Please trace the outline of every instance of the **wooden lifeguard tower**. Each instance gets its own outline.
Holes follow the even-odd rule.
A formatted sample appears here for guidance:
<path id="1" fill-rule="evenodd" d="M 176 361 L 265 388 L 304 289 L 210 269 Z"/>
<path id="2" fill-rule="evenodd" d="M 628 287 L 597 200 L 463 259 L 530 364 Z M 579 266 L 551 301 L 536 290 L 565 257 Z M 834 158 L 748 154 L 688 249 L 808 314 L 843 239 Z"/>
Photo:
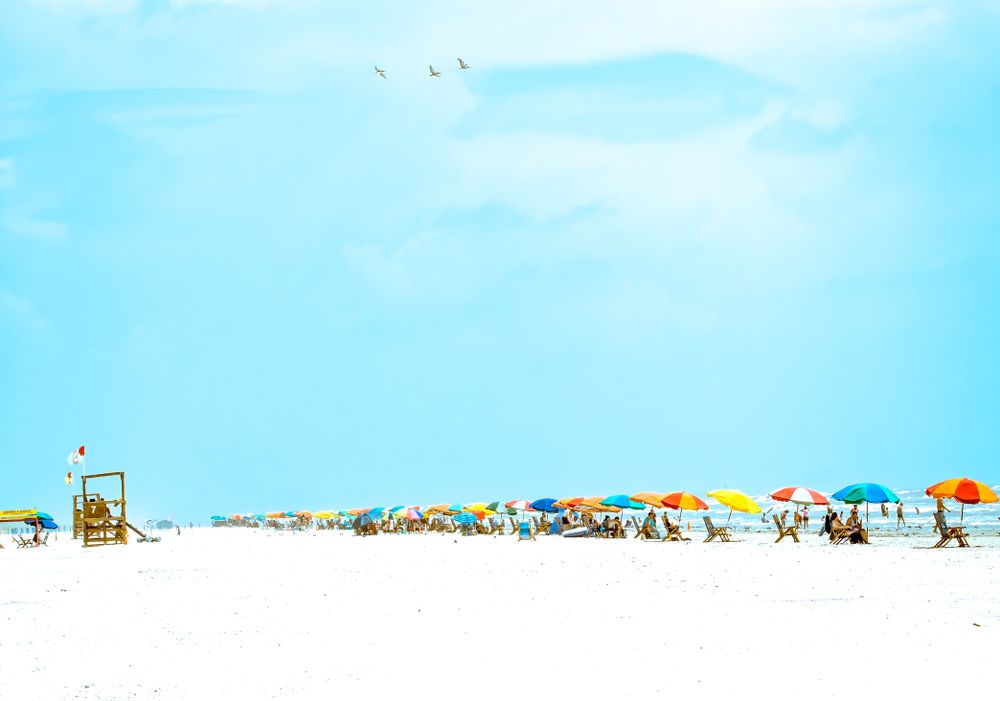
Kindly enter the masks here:
<path id="1" fill-rule="evenodd" d="M 73 519 L 72 538 L 77 539 L 82 538 L 84 526 L 83 517 L 84 510 L 83 509 L 84 495 L 73 495 Z M 102 500 L 100 493 L 93 493 L 87 496 L 94 498 L 98 501 Z"/>
<path id="2" fill-rule="evenodd" d="M 74 497 L 74 538 L 77 533 L 77 506 L 80 507 L 79 525 L 84 547 L 112 544 L 128 544 L 127 530 L 129 525 L 126 520 L 125 477 L 124 472 L 110 472 L 82 476 L 82 494 Z M 118 499 L 103 499 L 100 493 L 92 492 L 88 493 L 88 481 L 103 478 L 119 478 L 120 492 Z"/>

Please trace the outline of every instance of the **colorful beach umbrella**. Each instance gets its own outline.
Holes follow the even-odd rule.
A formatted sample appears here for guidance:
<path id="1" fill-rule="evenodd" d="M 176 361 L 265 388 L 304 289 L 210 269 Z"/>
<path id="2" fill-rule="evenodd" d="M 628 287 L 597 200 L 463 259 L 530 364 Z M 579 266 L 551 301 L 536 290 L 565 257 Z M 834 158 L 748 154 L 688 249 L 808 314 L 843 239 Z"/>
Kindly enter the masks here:
<path id="1" fill-rule="evenodd" d="M 864 502 L 866 506 L 866 525 L 869 520 L 869 503 L 897 503 L 901 500 L 890 488 L 874 483 L 858 483 L 841 489 L 833 494 L 832 498 L 854 505 Z"/>
<path id="2" fill-rule="evenodd" d="M 320 511 L 313 514 L 315 518 L 320 519 L 328 519 L 333 518 L 335 514 L 331 511 Z"/>
<path id="3" fill-rule="evenodd" d="M 348 510 L 346 513 L 349 516 L 358 516 L 369 512 L 370 508 L 367 507 L 363 508 L 356 508 Z"/>
<path id="4" fill-rule="evenodd" d="M 678 524 L 682 518 L 683 510 L 709 510 L 708 505 L 698 497 L 693 494 L 681 491 L 682 492 L 672 492 L 664 494 L 660 504 L 664 507 L 678 510 Z"/>
<path id="5" fill-rule="evenodd" d="M 218 515 L 213 515 L 210 520 L 215 521 L 227 521 L 226 517 Z"/>
<path id="6" fill-rule="evenodd" d="M 662 508 L 662 500 L 665 495 L 664 493 L 646 492 L 642 492 L 631 495 L 630 499 L 635 502 L 656 508 Z"/>
<path id="7" fill-rule="evenodd" d="M 402 518 L 413 521 L 420 520 L 423 518 L 423 514 L 419 510 L 415 508 L 408 508 L 402 516 Z"/>
<path id="8" fill-rule="evenodd" d="M 851 504 L 859 504 L 863 502 L 872 503 L 896 503 L 900 501 L 897 495 L 890 488 L 874 483 L 858 483 L 841 489 L 833 494 L 832 498 Z"/>
<path id="9" fill-rule="evenodd" d="M 738 511 L 744 513 L 756 514 L 761 512 L 760 508 L 753 499 L 744 493 L 738 490 L 728 489 L 720 489 L 707 492 L 707 496 L 714 499 L 724 506 L 729 508 L 730 512 L 727 518 L 727 524 L 730 521 L 733 511 Z"/>
<path id="10" fill-rule="evenodd" d="M 526 511 L 531 509 L 530 504 L 527 500 L 513 500 L 505 503 L 505 506 L 509 509 L 514 509 L 520 511 Z"/>
<path id="11" fill-rule="evenodd" d="M 550 498 L 543 498 L 534 501 L 530 504 L 530 508 L 533 510 L 549 513 L 556 513 L 560 511 L 559 507 L 554 506 L 557 500 Z"/>
<path id="12" fill-rule="evenodd" d="M 965 477 L 961 478 L 955 478 L 938 483 L 929 487 L 925 490 L 927 495 L 935 499 L 948 498 L 953 499 L 961 504 L 961 519 L 964 523 L 964 504 L 993 503 L 998 502 L 998 495 L 986 484 Z"/>
<path id="13" fill-rule="evenodd" d="M 785 487 L 772 491 L 768 496 L 777 501 L 793 503 L 799 505 L 825 505 L 829 504 L 829 499 L 819 492 L 814 490 L 802 487 Z"/>
<path id="14" fill-rule="evenodd" d="M 633 501 L 628 495 L 622 494 L 608 496 L 600 502 L 602 506 L 616 507 L 622 509 L 643 509 L 643 504 Z"/>
<path id="15" fill-rule="evenodd" d="M 554 505 L 561 509 L 576 509 L 584 501 L 584 497 L 572 497 L 559 500 Z"/>
<path id="16" fill-rule="evenodd" d="M 475 523 L 478 519 L 476 515 L 470 512 L 462 512 L 453 517 L 453 520 L 457 523 L 467 525 Z"/>
<path id="17" fill-rule="evenodd" d="M 612 506 L 607 506 L 603 504 L 605 497 L 597 496 L 583 499 L 578 506 L 577 508 L 600 512 L 619 512 L 620 508 Z"/>

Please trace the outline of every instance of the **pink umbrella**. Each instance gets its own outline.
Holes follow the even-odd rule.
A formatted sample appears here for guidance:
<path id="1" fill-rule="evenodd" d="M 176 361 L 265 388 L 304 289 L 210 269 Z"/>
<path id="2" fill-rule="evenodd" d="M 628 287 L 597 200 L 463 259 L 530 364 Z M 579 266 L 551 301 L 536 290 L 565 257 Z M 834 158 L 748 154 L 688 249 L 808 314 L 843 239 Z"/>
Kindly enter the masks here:
<path id="1" fill-rule="evenodd" d="M 785 487 L 769 493 L 769 496 L 776 501 L 789 502 L 799 505 L 825 505 L 829 504 L 829 500 L 822 494 L 814 490 L 802 487 Z"/>

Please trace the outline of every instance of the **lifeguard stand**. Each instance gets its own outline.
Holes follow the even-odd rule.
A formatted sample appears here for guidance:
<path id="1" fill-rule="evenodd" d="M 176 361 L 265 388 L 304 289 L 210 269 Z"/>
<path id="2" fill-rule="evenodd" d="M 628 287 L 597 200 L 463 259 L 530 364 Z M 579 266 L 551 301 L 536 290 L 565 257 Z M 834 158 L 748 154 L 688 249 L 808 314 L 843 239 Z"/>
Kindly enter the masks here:
<path id="1" fill-rule="evenodd" d="M 83 509 L 84 495 L 74 495 L 73 500 L 73 522 L 72 539 L 78 539 L 83 537 L 84 522 L 83 519 Z M 98 501 L 103 500 L 99 493 L 88 495 Z"/>
<path id="2" fill-rule="evenodd" d="M 110 472 L 82 476 L 82 493 L 80 497 L 82 534 L 85 547 L 112 544 L 128 544 L 127 531 L 125 487 L 125 472 Z M 87 491 L 88 481 L 103 478 L 118 478 L 120 485 L 120 496 L 116 499 L 103 499 L 100 494 Z M 76 507 L 74 509 L 74 537 L 76 532 Z M 78 504 L 74 496 L 74 508 Z"/>

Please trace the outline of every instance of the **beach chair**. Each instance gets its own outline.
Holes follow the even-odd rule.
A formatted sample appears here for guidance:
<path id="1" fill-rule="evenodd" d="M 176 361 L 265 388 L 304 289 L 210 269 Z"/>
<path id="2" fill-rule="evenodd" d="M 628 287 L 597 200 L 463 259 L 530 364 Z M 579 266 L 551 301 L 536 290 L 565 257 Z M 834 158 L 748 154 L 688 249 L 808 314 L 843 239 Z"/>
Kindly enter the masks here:
<path id="1" fill-rule="evenodd" d="M 665 522 L 666 533 L 662 540 L 663 541 L 670 541 L 675 542 L 686 541 L 690 541 L 690 538 L 684 537 L 679 524 L 672 524 L 668 522 Z"/>
<path id="2" fill-rule="evenodd" d="M 12 539 L 15 543 L 17 545 L 17 549 L 24 548 L 34 547 L 35 543 L 30 539 L 25 538 L 18 534 L 13 534 Z"/>
<path id="3" fill-rule="evenodd" d="M 732 542 L 728 527 L 715 527 L 710 516 L 703 516 L 703 520 L 705 524 L 708 535 L 704 542 L 710 542 L 717 538 L 722 542 Z"/>
<path id="4" fill-rule="evenodd" d="M 518 541 L 525 540 L 535 540 L 535 534 L 532 523 L 528 521 L 521 521 L 516 532 L 518 537 Z"/>
<path id="5" fill-rule="evenodd" d="M 510 522 L 511 528 L 511 533 L 516 536 L 519 532 L 519 525 L 517 521 L 512 517 L 508 517 L 508 521 Z"/>
<path id="6" fill-rule="evenodd" d="M 957 541 L 960 547 L 969 547 L 967 536 L 962 525 L 957 527 L 947 525 L 944 514 L 940 512 L 935 512 L 934 516 L 940 535 L 940 539 L 933 547 L 935 548 L 944 547 L 953 540 Z"/>
<path id="7" fill-rule="evenodd" d="M 797 535 L 798 526 L 782 526 L 779 516 L 774 513 L 773 517 L 775 525 L 779 532 L 779 536 L 774 543 L 780 542 L 784 537 L 789 536 L 796 542 L 800 542 Z"/>

